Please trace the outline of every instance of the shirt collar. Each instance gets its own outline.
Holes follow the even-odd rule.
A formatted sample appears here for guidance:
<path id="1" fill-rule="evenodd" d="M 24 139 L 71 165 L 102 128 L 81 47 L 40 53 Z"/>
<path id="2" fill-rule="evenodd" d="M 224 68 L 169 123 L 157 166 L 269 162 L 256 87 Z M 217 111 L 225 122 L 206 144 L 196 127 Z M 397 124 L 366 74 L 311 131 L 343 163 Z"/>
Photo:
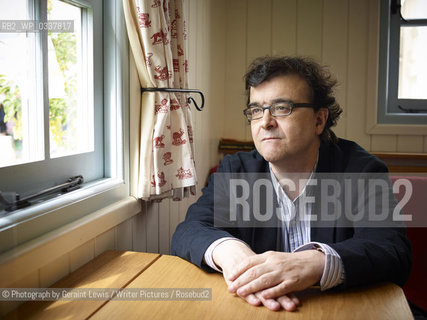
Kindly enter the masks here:
<path id="1" fill-rule="evenodd" d="M 284 191 L 277 178 L 274 174 L 271 168 L 270 163 L 268 163 L 268 165 L 274 189 L 275 189 L 276 195 L 279 201 L 281 201 L 283 196 L 287 197 L 286 198 L 286 201 L 291 201 L 288 196 Z M 319 156 L 319 152 L 318 151 L 315 164 L 307 181 L 307 182 L 302 191 L 294 200 L 294 204 L 300 197 L 306 193 L 306 186 L 311 183 L 310 182 L 313 178 L 315 172 L 317 168 Z"/>

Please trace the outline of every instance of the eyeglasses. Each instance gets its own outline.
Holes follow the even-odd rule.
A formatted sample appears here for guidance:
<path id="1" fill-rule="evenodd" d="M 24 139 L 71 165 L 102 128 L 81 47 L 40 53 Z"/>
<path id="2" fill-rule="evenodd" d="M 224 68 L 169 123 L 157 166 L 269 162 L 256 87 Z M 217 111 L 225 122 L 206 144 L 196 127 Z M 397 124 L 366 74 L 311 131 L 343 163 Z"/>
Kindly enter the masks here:
<path id="1" fill-rule="evenodd" d="M 263 118 L 264 110 L 268 109 L 270 113 L 273 117 L 278 117 L 287 116 L 291 114 L 294 108 L 315 108 L 316 106 L 312 104 L 308 103 L 294 103 L 290 101 L 282 101 L 271 104 L 273 105 L 263 107 L 256 105 L 253 106 L 249 105 L 243 112 L 249 121 L 260 119 Z"/>

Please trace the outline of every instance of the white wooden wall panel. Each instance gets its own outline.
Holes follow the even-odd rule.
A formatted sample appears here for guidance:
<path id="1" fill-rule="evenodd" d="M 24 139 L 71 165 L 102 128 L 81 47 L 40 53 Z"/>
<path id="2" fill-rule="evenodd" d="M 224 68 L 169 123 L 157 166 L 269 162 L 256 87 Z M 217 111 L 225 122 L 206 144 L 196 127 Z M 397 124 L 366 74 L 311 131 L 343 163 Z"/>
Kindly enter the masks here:
<path id="1" fill-rule="evenodd" d="M 209 46 L 210 58 L 208 62 L 203 68 L 203 76 L 207 71 L 210 76 L 205 78 L 209 79 L 208 91 L 207 89 L 209 105 L 208 117 L 202 115 L 203 119 L 211 124 L 209 138 L 209 157 L 207 162 L 209 169 L 218 164 L 219 159 L 218 148 L 218 139 L 223 136 L 224 122 L 225 117 L 229 115 L 224 111 L 225 99 L 225 91 L 226 83 L 225 79 L 226 73 L 226 39 L 225 35 L 227 30 L 227 18 L 225 13 L 228 6 L 227 1 L 222 0 L 220 1 L 208 1 L 209 6 L 208 11 L 210 14 L 210 26 L 208 27 L 210 36 Z M 205 185 L 208 171 L 202 171 L 199 177 L 198 194 L 200 196 L 200 190 Z M 196 154 L 204 146 L 196 145 Z"/>
<path id="2" fill-rule="evenodd" d="M 297 34 L 296 29 L 297 7 L 297 0 L 272 0 L 272 13 L 271 22 L 272 26 L 271 30 L 272 42 L 272 55 L 296 55 L 296 36 Z"/>
<path id="3" fill-rule="evenodd" d="M 159 204 L 156 202 L 148 202 L 147 205 L 147 213 L 146 211 L 147 219 L 146 237 L 147 241 L 147 252 L 156 253 L 159 251 Z"/>
<path id="4" fill-rule="evenodd" d="M 256 58 L 264 55 L 271 54 L 271 42 L 272 27 L 270 22 L 272 14 L 271 7 L 271 0 L 257 1 L 259 0 L 248 0 L 247 17 L 247 65 Z M 270 23 L 264 23 L 269 21 Z M 244 57 L 240 57 L 241 60 Z"/>
<path id="5" fill-rule="evenodd" d="M 327 65 L 338 81 L 338 84 L 335 95 L 337 100 L 344 110 L 339 120 L 337 126 L 332 129 L 337 136 L 344 137 L 347 118 L 346 106 L 347 108 L 347 93 L 348 89 L 346 80 L 348 72 L 347 66 L 348 56 L 348 26 L 349 18 L 348 13 L 349 9 L 347 0 L 329 0 L 323 2 L 323 18 L 322 41 L 322 64 Z"/>
<path id="6" fill-rule="evenodd" d="M 74 271 L 91 260 L 95 257 L 94 251 L 95 243 L 95 239 L 93 239 L 78 247 L 69 253 L 70 265 L 70 272 Z"/>
<path id="7" fill-rule="evenodd" d="M 129 219 L 116 226 L 116 246 L 117 250 L 129 250 L 129 248 L 132 248 L 132 219 Z"/>
<path id="8" fill-rule="evenodd" d="M 142 212 L 135 216 L 133 226 L 133 250 L 142 252 L 146 252 L 147 250 L 147 205 L 144 201 L 144 203 L 142 203 Z"/>
<path id="9" fill-rule="evenodd" d="M 40 268 L 39 275 L 39 279 L 40 287 L 48 287 L 57 281 L 66 276 L 70 273 L 69 255 L 68 253 L 56 259 L 44 267 Z"/>
<path id="10" fill-rule="evenodd" d="M 171 214 L 170 209 L 171 207 L 173 212 L 173 204 L 168 200 L 166 201 L 162 201 L 159 205 L 159 213 L 158 211 L 159 219 L 159 230 L 158 228 L 159 236 L 159 253 L 166 254 L 170 253 L 170 224 L 169 222 Z"/>
<path id="11" fill-rule="evenodd" d="M 224 130 L 222 134 L 222 138 L 232 138 L 242 140 L 246 139 L 246 122 L 243 116 L 242 111 L 246 104 L 243 76 L 247 66 L 247 0 L 236 0 L 227 2 L 227 9 L 224 13 L 226 20 L 226 31 L 224 35 L 226 39 L 225 50 L 226 54 L 225 59 L 225 80 L 222 85 L 225 92 L 225 104 L 217 107 L 223 107 L 223 115 Z M 224 23 L 220 18 L 218 23 Z"/>
<path id="12" fill-rule="evenodd" d="M 66 276 L 70 273 L 70 266 L 69 255 L 68 253 L 51 262 L 44 267 L 40 268 L 39 273 L 39 281 L 40 287 L 48 287 L 57 281 Z"/>
<path id="13" fill-rule="evenodd" d="M 107 250 L 112 250 L 116 249 L 116 235 L 115 228 L 111 228 L 111 229 L 101 234 L 95 238 L 95 256 L 97 256 L 101 254 Z"/>
<path id="14" fill-rule="evenodd" d="M 189 57 L 190 61 L 194 66 L 194 70 L 196 81 L 194 85 L 201 90 L 207 95 L 207 105 L 205 110 L 200 112 L 193 108 L 193 118 L 197 124 L 197 128 L 195 140 L 195 152 L 198 180 L 202 179 L 205 172 L 209 169 L 210 163 L 209 142 L 211 138 L 211 130 L 214 122 L 213 120 L 216 106 L 212 104 L 212 97 L 215 93 L 210 90 L 211 82 L 211 74 L 214 67 L 210 65 L 213 47 L 216 45 L 210 41 L 213 30 L 211 27 L 211 15 L 208 1 L 197 1 L 196 26 L 193 26 L 197 32 L 190 45 L 196 45 L 196 62 L 192 62 L 193 57 Z M 180 211 L 186 213 L 188 206 L 188 198 L 180 203 Z M 180 216 L 181 222 L 185 216 Z"/>
<path id="15" fill-rule="evenodd" d="M 321 59 L 322 49 L 322 22 L 323 0 L 298 0 L 297 7 L 297 54 Z"/>
<path id="16" fill-rule="evenodd" d="M 368 1 L 364 0 L 358 1 L 349 1 L 349 32 L 348 39 L 349 43 L 348 66 L 348 71 L 347 84 L 349 88 L 346 107 L 347 113 L 347 118 L 352 120 L 346 122 L 346 136 L 356 141 L 363 147 L 370 150 L 370 137 L 365 132 L 366 107 L 367 95 L 367 60 L 368 20 Z"/>
<path id="17" fill-rule="evenodd" d="M 420 136 L 398 136 L 397 143 L 397 151 L 400 152 L 420 152 L 420 150 L 423 150 L 424 137 Z"/>
<path id="18" fill-rule="evenodd" d="M 397 150 L 397 136 L 391 135 L 373 135 L 371 139 L 371 149 L 380 152 L 396 152 Z"/>
<path id="19" fill-rule="evenodd" d="M 168 237 L 171 241 L 172 237 L 172 236 L 177 226 L 181 220 L 179 214 L 176 209 L 176 204 L 172 203 L 171 206 L 172 210 L 170 210 L 169 229 L 169 237 Z"/>

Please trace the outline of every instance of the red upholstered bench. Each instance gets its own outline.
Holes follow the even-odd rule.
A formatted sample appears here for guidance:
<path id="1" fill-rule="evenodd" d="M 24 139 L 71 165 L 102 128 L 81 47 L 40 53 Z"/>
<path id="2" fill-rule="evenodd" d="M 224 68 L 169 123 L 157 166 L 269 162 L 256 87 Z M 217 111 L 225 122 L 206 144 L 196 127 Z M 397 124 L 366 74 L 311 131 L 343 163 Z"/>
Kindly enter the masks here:
<path id="1" fill-rule="evenodd" d="M 407 179 L 411 182 L 412 188 L 412 194 L 408 202 L 403 207 L 404 214 L 412 214 L 412 222 L 406 222 L 407 226 L 407 235 L 412 244 L 412 253 L 413 263 L 411 273 L 409 279 L 403 289 L 408 300 L 427 311 L 427 211 L 427 177 L 413 176 L 391 176 L 393 183 L 398 179 Z M 405 191 L 402 186 L 399 193 L 395 195 L 399 202 L 404 195 Z"/>

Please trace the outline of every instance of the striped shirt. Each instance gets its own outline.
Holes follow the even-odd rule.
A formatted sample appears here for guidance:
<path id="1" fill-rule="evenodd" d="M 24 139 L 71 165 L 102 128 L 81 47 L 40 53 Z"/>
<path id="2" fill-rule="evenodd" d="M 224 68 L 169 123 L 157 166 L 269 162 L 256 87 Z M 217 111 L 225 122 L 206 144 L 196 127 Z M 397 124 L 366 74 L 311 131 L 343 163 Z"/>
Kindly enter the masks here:
<path id="1" fill-rule="evenodd" d="M 271 177 L 280 208 L 282 228 L 283 252 L 296 252 L 305 250 L 316 249 L 322 251 L 326 256 L 324 268 L 320 283 L 321 290 L 326 290 L 342 283 L 345 279 L 344 268 L 339 254 L 332 248 L 326 244 L 311 241 L 310 217 L 313 205 L 313 203 L 308 201 L 312 194 L 305 189 L 309 185 L 315 170 L 315 166 L 303 190 L 299 196 L 292 201 L 284 191 L 276 177 L 270 168 Z"/>
<path id="2" fill-rule="evenodd" d="M 279 182 L 273 173 L 270 168 L 271 177 L 278 201 L 281 215 L 283 247 L 283 252 L 296 252 L 306 250 L 317 249 L 325 254 L 325 264 L 320 283 L 321 290 L 326 290 L 342 283 L 345 278 L 345 274 L 343 264 L 339 255 L 333 248 L 326 244 L 311 241 L 310 226 L 310 219 L 308 219 L 312 210 L 312 203 L 307 201 L 311 194 L 307 194 L 306 189 L 307 184 L 309 184 L 315 170 L 314 168 L 306 185 L 300 195 L 292 201 L 284 191 Z M 216 271 L 221 272 L 214 262 L 212 256 L 213 250 L 221 243 L 228 240 L 237 240 L 243 242 L 242 240 L 231 237 L 224 237 L 215 241 L 209 246 L 204 255 L 204 259 L 205 263 Z"/>

